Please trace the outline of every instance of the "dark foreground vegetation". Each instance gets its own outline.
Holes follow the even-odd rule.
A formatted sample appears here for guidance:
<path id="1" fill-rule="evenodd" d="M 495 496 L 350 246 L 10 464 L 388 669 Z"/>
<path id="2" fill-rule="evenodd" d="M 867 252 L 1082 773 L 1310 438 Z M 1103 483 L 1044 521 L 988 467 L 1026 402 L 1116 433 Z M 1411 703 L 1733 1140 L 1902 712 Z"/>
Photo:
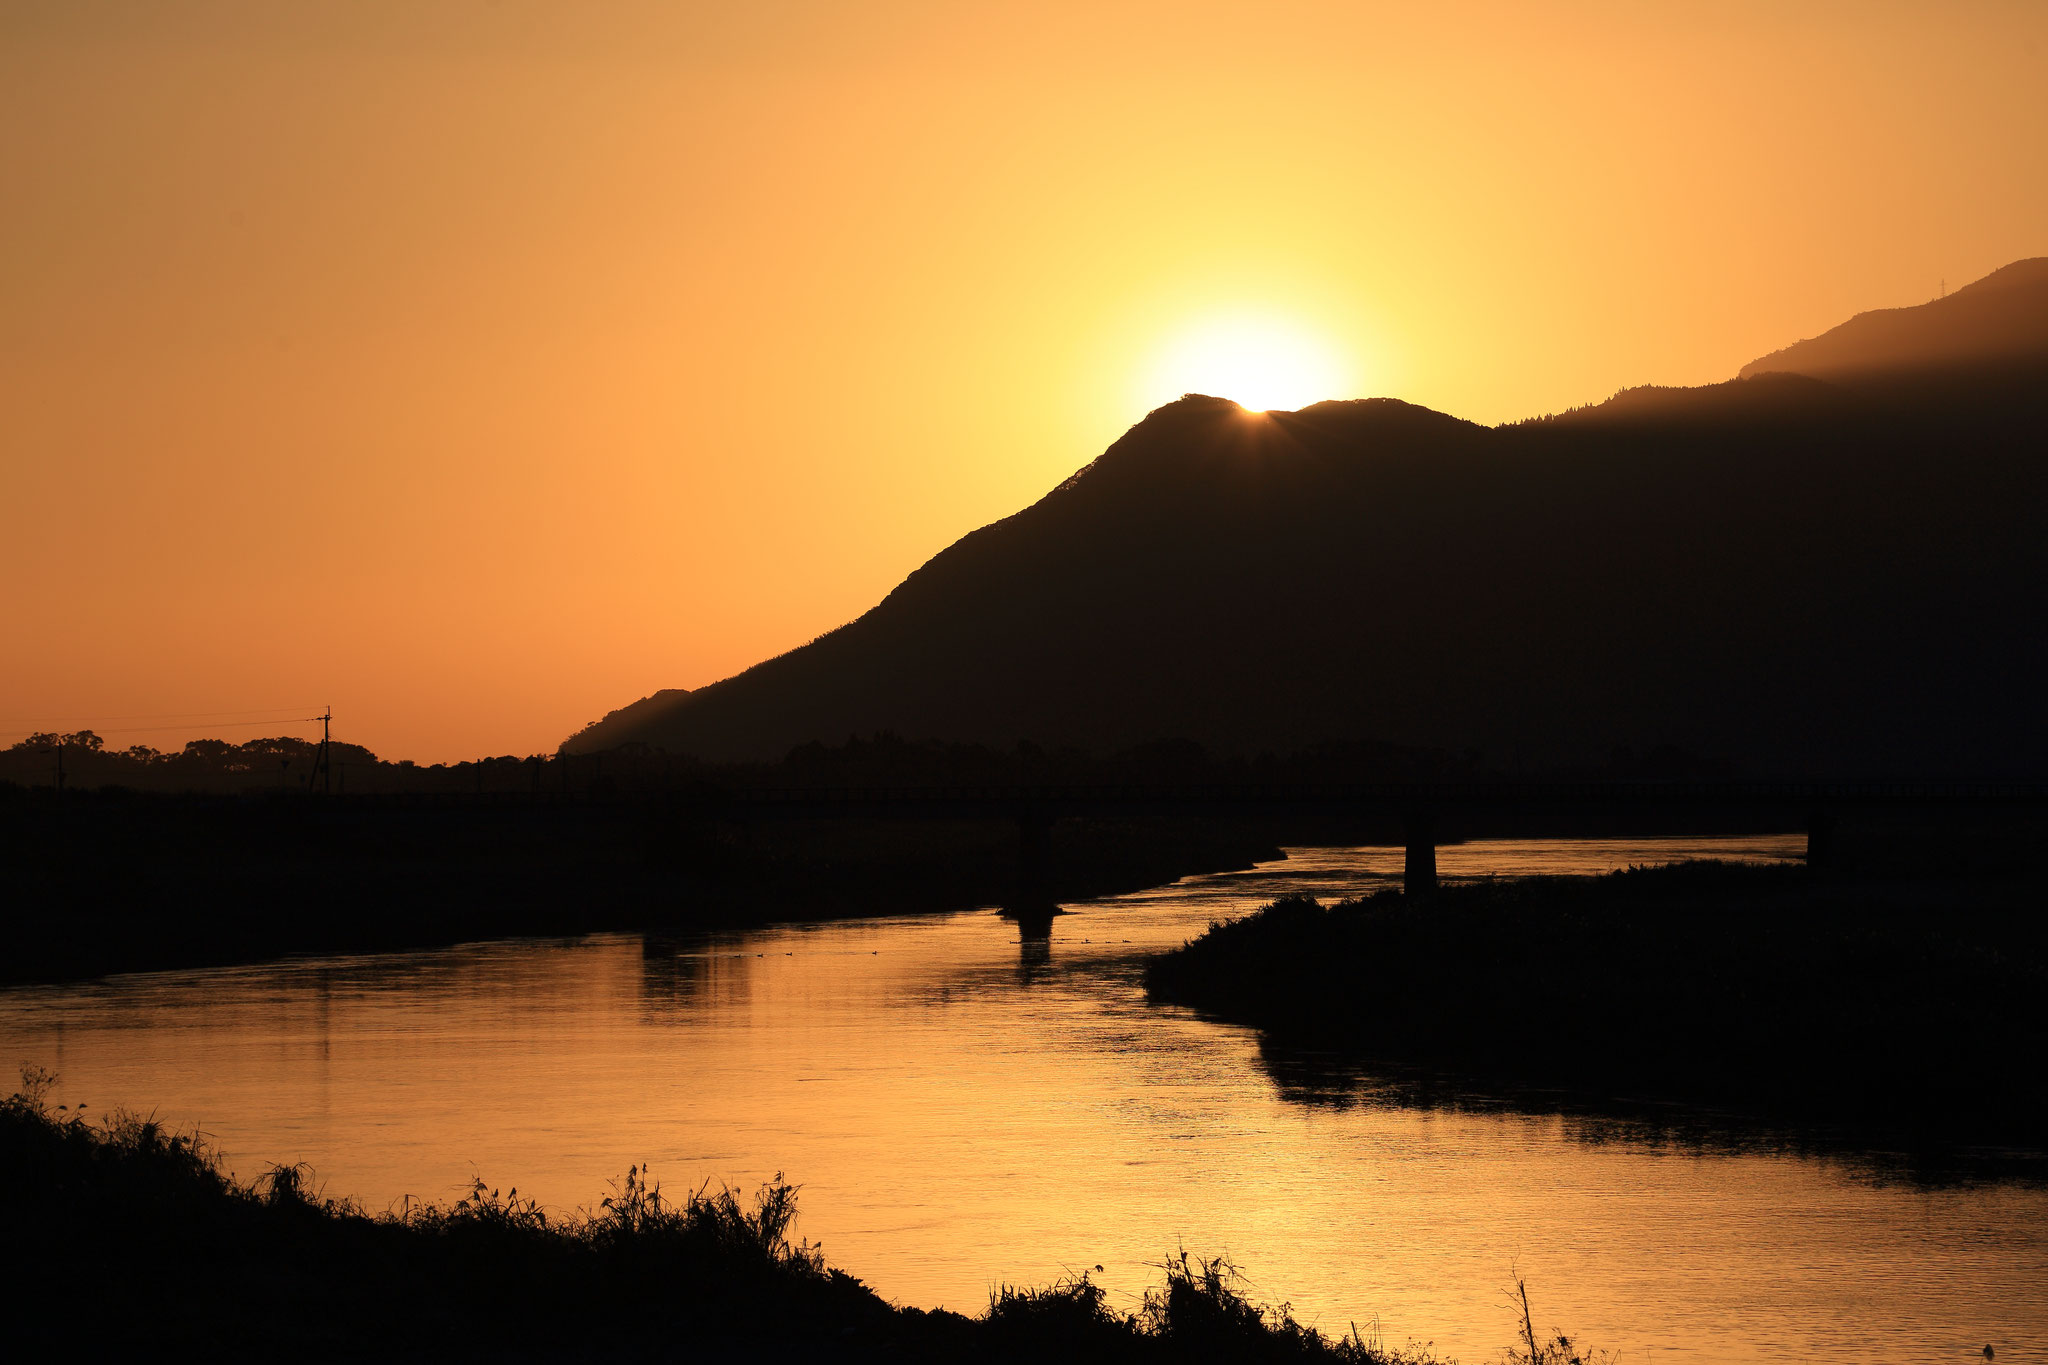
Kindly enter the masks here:
<path id="1" fill-rule="evenodd" d="M 920 1361 L 1311 1362 L 1428 1365 L 1427 1348 L 1389 1349 L 1353 1328 L 1334 1338 L 1249 1299 L 1229 1262 L 1175 1255 L 1135 1313 L 1117 1313 L 1086 1272 L 1042 1289 L 996 1288 L 983 1316 L 895 1307 L 791 1235 L 796 1191 L 778 1180 L 746 1202 L 725 1190 L 669 1199 L 644 1170 L 630 1170 L 595 1210 L 564 1218 L 482 1184 L 454 1206 L 416 1206 L 376 1215 L 317 1194 L 304 1168 L 277 1167 L 252 1183 L 237 1182 L 199 1140 L 130 1116 L 94 1123 L 49 1105 L 49 1075 L 29 1070 L 22 1090 L 0 1104 L 0 1232 L 11 1265 L 9 1345 L 24 1356 L 179 1358 L 201 1351 L 230 1358 L 915 1360 Z M 1528 1336 L 1517 1358 L 1566 1365 L 1582 1357 L 1568 1344 Z"/>
<path id="2" fill-rule="evenodd" d="M 1424 1090 L 1431 1086 L 1546 1108 L 1581 1105 L 1649 1115 L 1670 1104 L 1746 1118 L 1839 1128 L 1907 1150 L 1979 1143 L 2048 1149 L 2048 930 L 2039 883 L 1914 877 L 1841 883 L 1813 880 L 1804 867 L 1697 863 L 1623 871 L 1599 878 L 1542 878 L 1447 887 L 1425 905 L 1390 892 L 1326 907 L 1308 898 L 1286 898 L 1153 961 L 1147 980 L 1152 996 L 1262 1029 L 1277 1073 L 1308 1055 Z"/>

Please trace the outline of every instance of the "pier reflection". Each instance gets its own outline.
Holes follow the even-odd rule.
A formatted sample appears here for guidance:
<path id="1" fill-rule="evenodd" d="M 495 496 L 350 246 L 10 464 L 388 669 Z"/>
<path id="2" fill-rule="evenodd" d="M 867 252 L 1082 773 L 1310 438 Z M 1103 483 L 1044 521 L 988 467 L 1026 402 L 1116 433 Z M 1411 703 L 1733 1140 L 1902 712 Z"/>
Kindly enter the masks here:
<path id="1" fill-rule="evenodd" d="M 1048 900 L 1019 900 L 1002 910 L 1003 917 L 1014 921 L 1017 927 L 1019 948 L 1018 981 L 1027 987 L 1042 979 L 1049 973 L 1052 963 L 1052 935 L 1055 918 L 1066 914 L 1058 905 Z"/>

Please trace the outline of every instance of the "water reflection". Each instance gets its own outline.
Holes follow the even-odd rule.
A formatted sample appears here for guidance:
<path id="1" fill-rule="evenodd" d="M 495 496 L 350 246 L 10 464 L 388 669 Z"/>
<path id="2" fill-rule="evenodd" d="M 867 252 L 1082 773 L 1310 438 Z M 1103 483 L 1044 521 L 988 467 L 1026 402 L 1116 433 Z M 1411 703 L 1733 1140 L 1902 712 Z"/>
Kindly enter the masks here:
<path id="1" fill-rule="evenodd" d="M 1538 1088 L 1387 1063 L 1368 1063 L 1318 1050 L 1299 1048 L 1260 1038 L 1257 1061 L 1286 1102 L 1329 1110 L 1397 1108 L 1467 1114 L 1508 1113 L 1559 1118 L 1568 1141 L 1598 1145 L 1625 1143 L 1651 1150 L 1728 1155 L 1796 1155 L 1834 1162 L 1859 1179 L 1933 1187 L 2013 1183 L 2048 1186 L 2048 1153 L 1983 1147 L 1929 1146 L 1911 1134 L 1842 1126 L 1760 1124 L 1747 1116 L 1672 1102 L 1592 1097 L 1576 1092 Z"/>
<path id="2" fill-rule="evenodd" d="M 1052 933 L 1055 919 L 1066 912 L 1051 901 L 1035 900 L 1011 904 L 1002 911 L 1002 916 L 1016 923 L 1019 949 L 1016 979 L 1019 985 L 1028 987 L 1049 978 L 1052 966 Z"/>
<path id="3" fill-rule="evenodd" d="M 709 964 L 716 948 L 709 944 L 701 951 L 693 944 L 669 935 L 646 935 L 640 942 L 640 1000 L 643 1017 L 657 1019 L 663 1016 L 680 1017 L 705 999 L 710 973 Z"/>
<path id="4" fill-rule="evenodd" d="M 803 1233 L 823 1242 L 830 1259 L 904 1302 L 977 1309 L 992 1281 L 1039 1282 L 1086 1263 L 1128 1304 L 1172 1246 L 1233 1253 L 1269 1292 L 1329 1327 L 1376 1314 L 1393 1341 L 1414 1332 L 1469 1360 L 1493 1357 L 1510 1329 L 1496 1292 L 1512 1261 L 1532 1277 L 1542 1314 L 1632 1358 L 1830 1360 L 1950 1354 L 1996 1340 L 2001 1359 L 2024 1359 L 2048 1334 L 2048 1194 L 2016 1185 L 1930 1190 L 1871 1182 L 1837 1163 L 1781 1151 L 1729 1152 L 1577 1116 L 1435 1092 L 1263 1048 L 1252 1034 L 1143 1002 L 1142 957 L 1286 891 L 1351 895 L 1398 875 L 1401 850 L 1306 851 L 1282 864 L 1083 905 L 1039 926 L 987 913 L 770 928 L 737 934 L 480 944 L 439 952 L 133 977 L 80 987 L 0 992 L 0 1056 L 53 1066 L 70 1098 L 153 1109 L 170 1122 L 203 1125 L 245 1172 L 267 1161 L 309 1160 L 335 1191 L 380 1207 L 407 1194 L 448 1199 L 477 1171 L 565 1207 L 592 1200 L 630 1162 L 648 1162 L 672 1184 L 751 1183 L 782 1169 L 805 1185 Z M 1671 856 L 1671 843 L 1448 847 L 1443 874 L 1590 869 Z M 1798 840 L 1694 843 L 1684 850 L 1788 857 Z"/>

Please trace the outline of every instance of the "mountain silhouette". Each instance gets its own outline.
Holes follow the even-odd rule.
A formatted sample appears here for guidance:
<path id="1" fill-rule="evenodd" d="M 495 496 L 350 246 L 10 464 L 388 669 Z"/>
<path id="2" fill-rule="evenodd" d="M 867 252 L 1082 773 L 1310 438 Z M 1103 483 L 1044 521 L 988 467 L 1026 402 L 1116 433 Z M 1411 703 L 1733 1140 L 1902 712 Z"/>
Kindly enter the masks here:
<path id="1" fill-rule="evenodd" d="M 1825 333 L 1749 363 L 1738 377 L 1750 378 L 1769 372 L 1791 373 L 1845 385 L 1866 385 L 1904 376 L 2039 370 L 2048 357 L 2048 257 L 2019 261 L 1936 301 L 1912 307 L 1868 311 Z"/>
<path id="2" fill-rule="evenodd" d="M 1356 739 L 1481 753 L 1505 769 L 1596 763 L 1617 746 L 1675 746 L 1729 772 L 1820 775 L 2041 773 L 2048 741 L 2037 698 L 2047 577 L 2048 259 L 2018 263 L 1935 303 L 1861 316 L 1745 368 L 1740 379 L 1696 389 L 1639 388 L 1572 413 L 1491 429 L 1392 399 L 1321 403 L 1293 412 L 1249 413 L 1226 399 L 1192 394 L 1153 412 L 1094 461 L 1031 507 L 968 535 L 926 563 L 868 613 L 808 645 L 694 692 L 666 691 L 612 713 L 566 743 L 575 752 L 639 742 L 714 760 L 776 758 L 799 743 L 878 732 L 1006 745 L 1025 740 L 1104 752 L 1159 738 L 1191 739 L 1220 752 L 1279 752 Z"/>

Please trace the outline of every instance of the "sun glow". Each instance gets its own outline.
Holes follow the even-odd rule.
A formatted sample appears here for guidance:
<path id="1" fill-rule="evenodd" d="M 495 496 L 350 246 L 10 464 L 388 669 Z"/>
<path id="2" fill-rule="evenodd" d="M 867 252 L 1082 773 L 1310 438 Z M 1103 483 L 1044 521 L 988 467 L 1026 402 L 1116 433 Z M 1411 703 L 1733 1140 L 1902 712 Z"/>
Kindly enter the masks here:
<path id="1" fill-rule="evenodd" d="M 1295 409 L 1321 400 L 1353 396 L 1348 368 L 1329 344 L 1292 323 L 1268 317 L 1239 317 L 1209 320 L 1180 334 L 1164 349 L 1146 379 L 1144 399 L 1152 407 L 1191 392 L 1229 398 L 1251 411 Z"/>

